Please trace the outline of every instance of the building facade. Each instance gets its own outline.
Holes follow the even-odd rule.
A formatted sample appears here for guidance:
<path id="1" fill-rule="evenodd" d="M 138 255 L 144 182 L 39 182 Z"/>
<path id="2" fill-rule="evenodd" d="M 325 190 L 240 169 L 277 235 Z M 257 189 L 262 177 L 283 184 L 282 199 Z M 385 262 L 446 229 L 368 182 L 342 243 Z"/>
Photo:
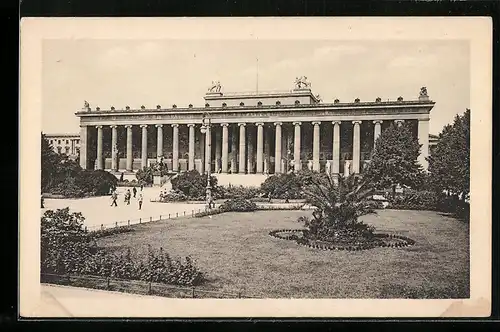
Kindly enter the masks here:
<path id="1" fill-rule="evenodd" d="M 45 134 L 46 139 L 47 139 L 53 148 L 56 153 L 60 154 L 64 154 L 72 158 L 77 158 L 79 154 L 80 146 L 80 135 L 76 134 Z"/>
<path id="2" fill-rule="evenodd" d="M 429 153 L 429 128 L 430 112 L 435 103 L 429 99 L 426 88 L 422 88 L 415 100 L 406 101 L 400 97 L 396 100 L 363 102 L 357 99 L 352 102 L 343 102 L 336 100 L 332 103 L 326 103 L 312 93 L 310 85 L 303 79 L 298 79 L 293 90 L 283 92 L 223 93 L 219 83 L 214 84 L 206 94 L 204 107 L 163 107 L 132 109 L 127 106 L 123 109 L 91 109 L 88 104 L 75 114 L 80 118 L 80 165 L 86 169 L 104 169 L 117 172 L 133 172 L 162 158 L 171 171 L 199 170 L 202 174 L 210 166 L 212 172 L 238 174 L 263 174 L 280 173 L 307 168 L 317 171 L 338 174 L 362 173 L 369 160 L 376 139 L 384 129 L 392 124 L 409 126 L 422 146 L 419 162 L 427 169 L 426 157 Z M 201 129 L 203 117 L 210 119 L 210 129 L 204 133 Z"/>

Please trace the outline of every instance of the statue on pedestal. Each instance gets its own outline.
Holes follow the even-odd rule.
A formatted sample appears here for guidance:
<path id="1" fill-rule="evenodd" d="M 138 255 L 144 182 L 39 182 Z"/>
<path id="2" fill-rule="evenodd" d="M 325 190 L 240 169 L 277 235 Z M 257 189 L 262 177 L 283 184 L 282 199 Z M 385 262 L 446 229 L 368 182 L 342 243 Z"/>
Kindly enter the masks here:
<path id="1" fill-rule="evenodd" d="M 89 103 L 87 102 L 89 101 L 84 100 L 84 105 L 83 109 L 88 110 L 90 107 Z"/>
<path id="2" fill-rule="evenodd" d="M 344 176 L 347 177 L 351 174 L 351 161 L 349 160 L 345 160 L 344 169 Z"/>
<path id="3" fill-rule="evenodd" d="M 313 163 L 310 159 L 307 164 L 308 169 L 311 171 L 312 171 L 313 165 Z"/>
<path id="4" fill-rule="evenodd" d="M 331 165 L 329 159 L 326 163 L 325 167 L 325 171 L 327 175 L 330 175 L 331 173 Z"/>
<path id="5" fill-rule="evenodd" d="M 427 88 L 425 87 L 421 87 L 420 91 L 420 95 L 418 96 L 423 97 L 428 97 Z"/>
<path id="6" fill-rule="evenodd" d="M 300 77 L 296 77 L 295 82 L 295 88 L 298 89 L 310 88 L 311 87 L 311 83 L 307 82 L 307 78 L 306 76 L 302 76 Z"/>
<path id="7" fill-rule="evenodd" d="M 212 92 L 219 93 L 220 93 L 221 89 L 221 86 L 220 81 L 212 81 L 212 83 L 208 90 L 208 92 L 214 93 Z"/>

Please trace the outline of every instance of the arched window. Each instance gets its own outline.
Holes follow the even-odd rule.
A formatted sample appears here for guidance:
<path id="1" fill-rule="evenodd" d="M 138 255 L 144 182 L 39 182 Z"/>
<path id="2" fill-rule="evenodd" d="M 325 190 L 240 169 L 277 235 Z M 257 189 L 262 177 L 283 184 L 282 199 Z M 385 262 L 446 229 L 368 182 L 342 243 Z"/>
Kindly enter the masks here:
<path id="1" fill-rule="evenodd" d="M 260 106 L 258 107 L 262 106 L 262 102 L 260 100 L 257 104 L 257 106 Z"/>
<path id="2" fill-rule="evenodd" d="M 280 101 L 276 101 L 276 105 L 279 105 L 277 106 L 281 105 L 281 102 Z"/>
<path id="3" fill-rule="evenodd" d="M 242 102 L 241 101 L 239 105 L 241 106 L 244 106 L 244 103 Z"/>
<path id="4" fill-rule="evenodd" d="M 297 105 L 301 103 L 299 102 L 301 101 L 297 100 L 295 101 L 295 105 Z"/>
<path id="5" fill-rule="evenodd" d="M 227 104 L 226 103 L 222 103 L 222 107 L 227 107 Z"/>

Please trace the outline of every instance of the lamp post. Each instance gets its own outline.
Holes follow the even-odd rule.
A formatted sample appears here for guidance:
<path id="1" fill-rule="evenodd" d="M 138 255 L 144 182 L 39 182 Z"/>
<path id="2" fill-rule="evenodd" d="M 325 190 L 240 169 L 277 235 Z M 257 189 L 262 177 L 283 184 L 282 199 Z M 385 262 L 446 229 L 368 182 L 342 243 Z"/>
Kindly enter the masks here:
<path id="1" fill-rule="evenodd" d="M 207 205 L 206 207 L 209 211 L 211 208 L 211 200 L 212 202 L 211 187 L 211 137 L 205 137 L 208 143 L 206 155 L 208 167 L 206 169 L 207 178 L 206 195 L 206 203 Z M 211 120 L 208 112 L 204 112 L 202 120 L 201 133 L 206 135 L 210 135 L 211 125 Z"/>

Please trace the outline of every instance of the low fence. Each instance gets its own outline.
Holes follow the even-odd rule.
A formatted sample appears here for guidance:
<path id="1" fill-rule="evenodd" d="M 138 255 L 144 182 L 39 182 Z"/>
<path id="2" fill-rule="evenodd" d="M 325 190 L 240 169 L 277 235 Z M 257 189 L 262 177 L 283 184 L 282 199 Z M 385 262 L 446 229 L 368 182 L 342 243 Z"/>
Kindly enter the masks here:
<path id="1" fill-rule="evenodd" d="M 199 287 L 184 287 L 160 283 L 136 280 L 129 280 L 117 278 L 86 275 L 72 275 L 68 274 L 64 275 L 41 273 L 41 283 L 79 287 L 128 293 L 146 295 L 151 295 L 175 298 L 210 298 L 227 299 L 250 298 L 255 298 L 250 296 L 245 296 L 240 292 L 234 293 L 210 290 L 203 289 Z"/>
<path id="2" fill-rule="evenodd" d="M 205 208 L 200 208 L 196 209 L 192 209 L 179 212 L 168 213 L 157 216 L 151 216 L 143 218 L 122 220 L 123 221 L 117 221 L 110 223 L 103 223 L 95 225 L 89 226 L 84 226 L 84 230 L 89 232 L 109 229 L 127 226 L 137 225 L 150 222 L 155 222 L 167 220 L 185 218 L 194 217 L 196 214 L 206 210 Z"/>

